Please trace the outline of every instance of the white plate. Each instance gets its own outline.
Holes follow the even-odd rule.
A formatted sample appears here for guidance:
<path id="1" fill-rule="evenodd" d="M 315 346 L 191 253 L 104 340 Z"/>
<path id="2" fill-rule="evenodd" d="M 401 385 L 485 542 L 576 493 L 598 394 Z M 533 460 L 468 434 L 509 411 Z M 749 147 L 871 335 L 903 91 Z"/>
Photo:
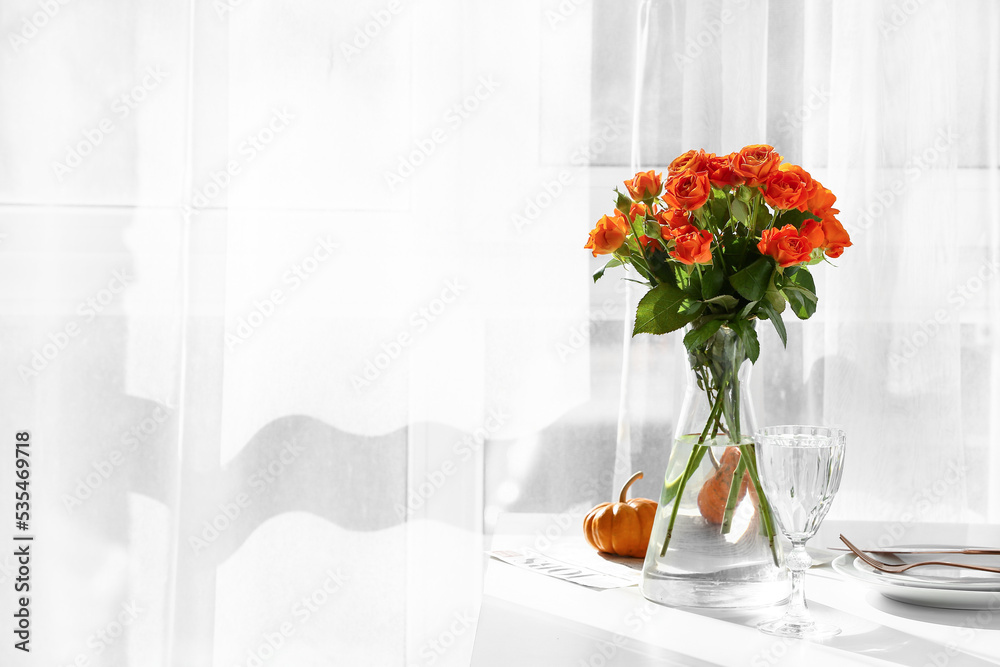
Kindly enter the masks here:
<path id="1" fill-rule="evenodd" d="M 813 547 L 806 545 L 806 551 L 812 559 L 811 567 L 822 565 L 831 562 L 840 555 L 838 552 L 820 547 Z M 781 541 L 786 550 L 786 554 L 791 548 L 789 542 Z"/>
<path id="2" fill-rule="evenodd" d="M 923 585 L 919 585 L 915 582 L 904 585 L 894 583 L 886 578 L 866 573 L 856 568 L 853 563 L 856 558 L 853 554 L 843 554 L 832 562 L 833 569 L 840 574 L 861 583 L 888 598 L 901 602 L 923 606 L 952 609 L 967 609 L 971 610 L 1000 608 L 1000 592 L 979 590 L 960 590 Z"/>

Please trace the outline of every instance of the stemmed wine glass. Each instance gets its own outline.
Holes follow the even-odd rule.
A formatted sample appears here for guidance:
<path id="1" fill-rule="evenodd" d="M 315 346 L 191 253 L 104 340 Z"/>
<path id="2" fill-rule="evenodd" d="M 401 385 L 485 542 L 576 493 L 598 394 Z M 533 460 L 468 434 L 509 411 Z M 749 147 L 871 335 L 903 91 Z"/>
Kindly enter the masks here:
<path id="1" fill-rule="evenodd" d="M 767 634 L 801 638 L 823 638 L 839 634 L 841 629 L 832 625 L 816 622 L 807 608 L 804 593 L 804 574 L 813 561 L 805 549 L 805 544 L 815 533 L 828 511 L 841 480 L 846 437 L 842 429 L 816 426 L 787 425 L 762 428 L 755 433 L 755 449 L 760 481 L 780 531 L 792 542 L 793 549 L 786 557 L 786 563 L 791 573 L 792 588 L 790 600 L 781 618 L 760 623 L 757 627 Z"/>

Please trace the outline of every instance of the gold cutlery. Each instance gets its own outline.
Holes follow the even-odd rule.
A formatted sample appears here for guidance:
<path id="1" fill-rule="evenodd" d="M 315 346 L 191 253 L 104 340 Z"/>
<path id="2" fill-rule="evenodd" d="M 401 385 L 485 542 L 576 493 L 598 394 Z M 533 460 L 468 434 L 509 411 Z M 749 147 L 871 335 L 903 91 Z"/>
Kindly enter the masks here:
<path id="1" fill-rule="evenodd" d="M 1000 556 L 1000 549 L 980 548 L 972 548 L 956 549 L 928 547 L 901 547 L 899 548 L 887 547 L 880 549 L 863 549 L 866 553 L 883 554 L 901 554 L 908 555 L 931 554 L 974 555 L 996 555 Z M 852 550 L 845 547 L 827 547 L 828 550 L 835 551 L 843 551 L 847 552 Z"/>
<path id="2" fill-rule="evenodd" d="M 916 567 L 931 565 L 954 567 L 996 573 L 1000 573 L 1000 568 L 982 566 L 941 561 L 928 561 L 897 565 L 885 563 L 874 558 L 865 553 L 856 547 L 841 534 L 840 538 L 849 549 L 863 561 L 872 567 L 878 570 L 889 573 L 901 573 Z"/>

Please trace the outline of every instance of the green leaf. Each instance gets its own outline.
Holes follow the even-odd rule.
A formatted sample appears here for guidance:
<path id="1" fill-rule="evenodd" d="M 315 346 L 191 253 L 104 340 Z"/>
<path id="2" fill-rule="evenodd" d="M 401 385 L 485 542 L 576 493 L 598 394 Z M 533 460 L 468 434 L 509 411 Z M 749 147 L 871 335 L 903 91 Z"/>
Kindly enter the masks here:
<path id="1" fill-rule="evenodd" d="M 773 307 L 769 301 L 765 300 L 761 302 L 761 308 L 768 316 L 768 318 L 772 323 L 782 342 L 784 347 L 787 347 L 787 333 L 780 313 Z"/>
<path id="2" fill-rule="evenodd" d="M 718 226 L 722 226 L 728 222 L 729 216 L 729 210 L 726 199 L 726 195 L 720 191 L 713 189 L 713 198 L 709 200 L 709 204 L 712 216 Z M 717 198 L 721 192 L 721 199 Z"/>
<path id="3" fill-rule="evenodd" d="M 750 213 L 749 208 L 745 202 L 735 197 L 732 206 L 732 216 L 739 222 L 745 225 L 748 223 Z"/>
<path id="4" fill-rule="evenodd" d="M 762 203 L 758 211 L 754 226 L 756 231 L 766 229 L 770 226 L 772 219 L 772 215 L 769 209 L 765 206 Z"/>
<path id="5" fill-rule="evenodd" d="M 693 320 L 696 315 L 683 313 L 681 309 L 689 306 L 690 300 L 686 294 L 676 287 L 667 283 L 661 283 L 646 294 L 640 301 L 637 307 L 633 336 L 641 333 L 660 334 L 667 333 L 678 329 Z"/>
<path id="6" fill-rule="evenodd" d="M 593 279 L 595 283 L 603 276 L 606 269 L 616 267 L 622 265 L 621 260 L 615 258 L 610 260 L 607 264 L 594 274 Z"/>
<path id="7" fill-rule="evenodd" d="M 771 286 L 766 292 L 764 301 L 767 301 L 772 308 L 778 313 L 782 313 L 785 309 L 786 304 L 784 295 L 775 287 Z"/>
<path id="8" fill-rule="evenodd" d="M 815 285 L 812 275 L 805 269 L 800 267 L 794 273 L 786 272 L 784 285 L 782 289 L 793 311 L 799 319 L 806 320 L 815 313 L 818 299 L 815 293 Z"/>
<path id="9" fill-rule="evenodd" d="M 754 364 L 758 358 L 760 350 L 759 341 L 755 330 L 751 323 L 746 320 L 733 320 L 730 325 L 738 334 L 742 342 L 748 358 Z"/>
<path id="10" fill-rule="evenodd" d="M 679 312 L 683 315 L 690 316 L 692 320 L 701 313 L 705 306 L 703 302 L 699 300 L 690 299 L 681 308 Z"/>
<path id="11" fill-rule="evenodd" d="M 731 295 L 719 295 L 705 300 L 703 303 L 719 305 L 727 310 L 730 310 L 734 308 L 738 305 L 738 299 Z"/>
<path id="12" fill-rule="evenodd" d="M 818 298 L 814 293 L 807 289 L 791 283 L 784 285 L 782 292 L 789 291 L 796 292 L 802 295 L 802 298 L 813 303 L 818 303 Z"/>
<path id="13" fill-rule="evenodd" d="M 723 231 L 723 240 L 719 242 L 723 247 L 721 253 L 724 259 L 724 265 L 728 265 L 733 272 L 746 265 L 748 256 L 758 258 L 761 256 L 753 245 L 753 240 L 744 236 L 736 236 L 734 233 L 734 227 L 729 227 Z"/>
<path id="14" fill-rule="evenodd" d="M 777 224 L 783 227 L 787 224 L 792 224 L 798 230 L 806 219 L 820 220 L 820 218 L 807 211 L 803 212 L 796 209 L 782 211 L 778 219 Z"/>
<path id="15" fill-rule="evenodd" d="M 748 319 L 751 313 L 758 304 L 758 301 L 751 301 L 745 305 L 737 315 L 737 319 Z"/>
<path id="16" fill-rule="evenodd" d="M 653 276 L 642 255 L 637 249 L 631 251 L 629 261 L 632 266 L 640 276 L 650 281 L 651 285 L 657 282 Z M 633 244 L 637 243 L 633 237 L 629 237 L 628 242 Z"/>
<path id="17" fill-rule="evenodd" d="M 767 289 L 773 269 L 772 259 L 761 257 L 748 266 L 732 275 L 728 281 L 738 293 L 749 301 L 758 301 L 763 297 Z"/>
<path id="18" fill-rule="evenodd" d="M 773 309 L 778 314 L 782 313 L 785 309 L 786 305 L 785 296 L 779 290 L 776 283 L 780 283 L 783 277 L 782 273 L 775 271 L 771 276 L 768 288 L 765 294 L 765 300 Z"/>
<path id="19" fill-rule="evenodd" d="M 710 320 L 699 327 L 688 332 L 684 337 L 684 343 L 687 348 L 692 351 L 703 346 L 716 334 L 723 324 L 723 320 Z"/>
<path id="20" fill-rule="evenodd" d="M 701 297 L 701 279 L 700 275 L 692 266 L 681 265 L 675 275 L 678 279 L 677 286 L 687 295 L 692 298 L 697 299 Z"/>
<path id="21" fill-rule="evenodd" d="M 703 299 L 707 300 L 719 294 L 724 282 L 725 277 L 724 272 L 721 267 L 713 265 L 703 270 L 701 285 L 701 295 Z"/>

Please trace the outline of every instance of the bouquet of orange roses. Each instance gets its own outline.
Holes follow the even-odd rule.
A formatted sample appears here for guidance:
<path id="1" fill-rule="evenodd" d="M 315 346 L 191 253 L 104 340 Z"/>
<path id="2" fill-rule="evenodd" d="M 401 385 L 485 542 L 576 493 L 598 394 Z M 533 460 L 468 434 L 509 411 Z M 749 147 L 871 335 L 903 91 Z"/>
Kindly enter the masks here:
<path id="1" fill-rule="evenodd" d="M 611 260 L 593 277 L 596 282 L 608 268 L 629 264 L 650 288 L 637 305 L 633 334 L 663 334 L 688 326 L 684 341 L 699 387 L 706 392 L 711 409 L 698 445 L 722 432 L 741 454 L 721 508 L 701 508 L 706 519 L 717 513 L 724 533 L 728 529 L 736 502 L 750 485 L 760 507 L 763 529 L 773 546 L 774 524 L 758 478 L 750 439 L 740 432 L 739 377 L 733 364 L 719 361 L 723 353 L 755 362 L 760 352 L 755 321 L 770 321 L 784 345 L 788 342 L 781 314 L 788 308 L 800 319 L 807 319 L 816 311 L 817 297 L 810 266 L 841 255 L 852 242 L 836 216 L 835 195 L 801 167 L 787 162 L 769 145 L 751 145 L 724 157 L 693 149 L 676 158 L 669 166 L 666 181 L 652 170 L 637 174 L 625 183 L 628 195 L 618 192 L 615 213 L 600 218 L 585 247 L 597 255 L 612 255 Z M 694 446 L 684 474 L 666 484 L 660 505 L 674 499 L 674 516 L 690 471 L 697 467 L 707 448 Z M 720 330 L 725 330 L 738 345 L 738 350 L 720 348 Z M 673 524 L 672 518 L 661 553 L 666 552 Z"/>

